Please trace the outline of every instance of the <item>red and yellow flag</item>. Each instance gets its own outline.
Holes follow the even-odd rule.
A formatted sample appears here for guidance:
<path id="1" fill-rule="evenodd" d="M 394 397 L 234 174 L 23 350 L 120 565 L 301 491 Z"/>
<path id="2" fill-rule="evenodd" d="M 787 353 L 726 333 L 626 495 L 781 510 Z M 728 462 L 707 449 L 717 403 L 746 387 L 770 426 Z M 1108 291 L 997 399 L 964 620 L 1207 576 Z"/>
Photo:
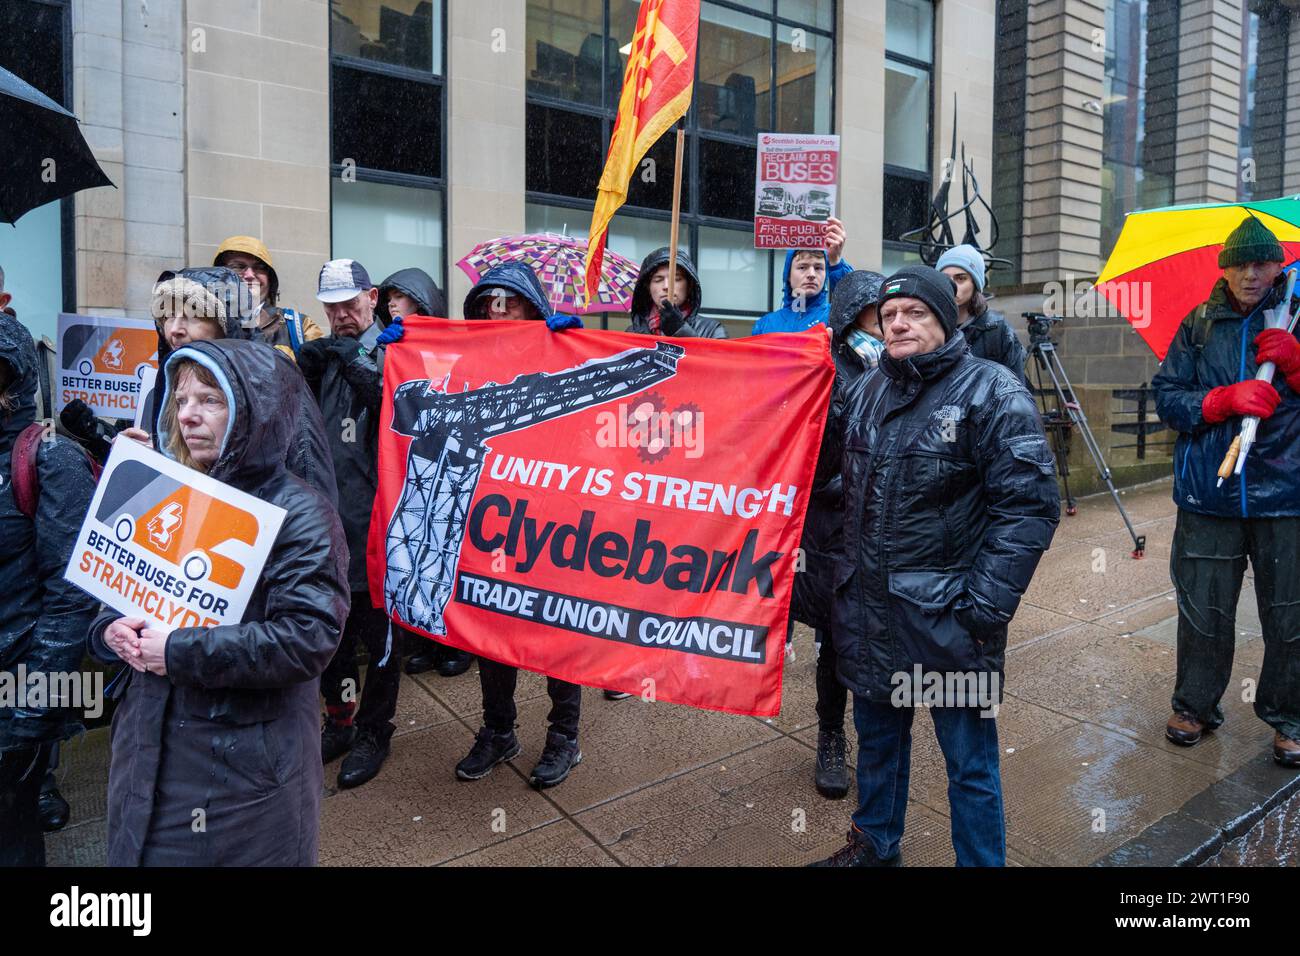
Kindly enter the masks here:
<path id="1" fill-rule="evenodd" d="M 627 198 L 628 185 L 638 163 L 660 136 L 685 115 L 692 98 L 700 7 L 699 0 L 642 0 L 606 163 L 599 186 L 589 234 L 585 282 L 587 302 L 598 288 L 609 222 Z"/>

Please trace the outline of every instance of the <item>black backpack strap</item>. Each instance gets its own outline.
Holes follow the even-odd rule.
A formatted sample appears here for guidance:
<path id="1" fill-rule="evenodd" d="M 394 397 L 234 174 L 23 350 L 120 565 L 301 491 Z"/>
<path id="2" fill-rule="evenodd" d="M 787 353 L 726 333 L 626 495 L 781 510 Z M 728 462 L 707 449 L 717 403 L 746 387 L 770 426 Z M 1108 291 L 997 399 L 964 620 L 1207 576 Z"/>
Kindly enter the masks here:
<path id="1" fill-rule="evenodd" d="M 1191 324 L 1189 337 L 1190 343 L 1199 355 L 1203 350 L 1209 338 L 1211 322 L 1208 317 L 1208 302 L 1200 304 L 1190 317 Z"/>

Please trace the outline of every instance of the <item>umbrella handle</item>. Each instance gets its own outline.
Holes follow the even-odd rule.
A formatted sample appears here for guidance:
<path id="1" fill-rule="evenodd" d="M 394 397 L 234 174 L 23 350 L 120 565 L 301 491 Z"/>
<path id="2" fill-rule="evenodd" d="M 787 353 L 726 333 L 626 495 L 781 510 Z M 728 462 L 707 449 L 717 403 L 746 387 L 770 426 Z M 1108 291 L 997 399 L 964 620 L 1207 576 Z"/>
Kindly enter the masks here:
<path id="1" fill-rule="evenodd" d="M 1253 416 L 1245 416 L 1240 431 L 1229 448 L 1218 471 L 1219 485 L 1232 474 L 1241 474 L 1249 451 L 1254 442 L 1260 418 Z M 1297 280 L 1296 272 L 1292 271 L 1288 279 L 1284 295 L 1276 311 L 1270 310 L 1272 316 L 1280 318 L 1277 324 L 1269 327 L 1286 329 L 1288 333 L 1293 332 L 1300 317 L 1300 309 L 1293 315 L 1288 315 Z M 1275 373 L 1275 362 L 1266 362 L 1258 368 L 1255 380 L 1271 382 Z"/>
<path id="2" fill-rule="evenodd" d="M 1217 475 L 1220 484 L 1232 475 L 1237 461 L 1242 442 L 1241 436 L 1239 433 L 1233 440 L 1226 453 L 1218 470 Z"/>

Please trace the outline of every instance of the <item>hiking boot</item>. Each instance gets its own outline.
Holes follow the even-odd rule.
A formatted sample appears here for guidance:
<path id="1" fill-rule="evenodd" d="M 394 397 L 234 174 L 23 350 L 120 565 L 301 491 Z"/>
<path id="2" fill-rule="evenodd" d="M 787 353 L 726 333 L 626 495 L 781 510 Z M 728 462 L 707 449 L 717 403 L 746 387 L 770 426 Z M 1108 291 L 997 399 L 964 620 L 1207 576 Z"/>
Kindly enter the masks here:
<path id="1" fill-rule="evenodd" d="M 1185 712 L 1174 712 L 1168 720 L 1165 731 L 1166 738 L 1176 745 L 1189 747 L 1194 745 L 1202 739 L 1203 734 L 1207 732 L 1205 724 L 1192 715 Z"/>
<path id="2" fill-rule="evenodd" d="M 617 701 L 627 699 L 631 697 L 632 693 L 606 689 L 603 691 L 604 697 L 607 701 Z"/>
<path id="3" fill-rule="evenodd" d="M 1284 767 L 1291 768 L 1300 768 L 1300 741 L 1288 737 L 1276 731 L 1273 746 L 1273 753 L 1275 761 Z"/>
<path id="4" fill-rule="evenodd" d="M 360 729 L 356 736 L 356 742 L 342 764 L 337 779 L 338 786 L 342 789 L 354 788 L 367 782 L 377 775 L 390 751 L 391 728 L 386 728 L 387 732 L 375 730 L 369 727 Z"/>
<path id="5" fill-rule="evenodd" d="M 815 785 L 818 792 L 826 798 L 837 800 L 845 797 L 849 788 L 849 773 L 846 762 L 846 739 L 843 729 L 828 731 L 819 731 L 815 772 Z"/>
<path id="6" fill-rule="evenodd" d="M 529 777 L 529 783 L 540 790 L 557 785 L 565 780 L 574 766 L 581 762 L 582 756 L 576 739 L 571 739 L 556 731 L 549 731 L 542 755 Z"/>
<path id="7" fill-rule="evenodd" d="M 441 677 L 454 677 L 467 672 L 473 662 L 473 655 L 462 650 L 451 648 L 445 648 L 443 659 L 437 664 L 436 669 Z"/>
<path id="8" fill-rule="evenodd" d="M 497 733 L 486 727 L 482 727 L 477 734 L 475 742 L 469 754 L 456 765 L 455 772 L 458 779 L 465 781 L 478 780 L 488 775 L 495 766 L 516 756 L 521 750 L 520 744 L 513 730 L 502 733 Z"/>
<path id="9" fill-rule="evenodd" d="M 52 782 L 47 781 L 42 787 L 38 801 L 38 810 L 44 832 L 48 833 L 60 830 L 68 823 L 70 816 L 70 805 Z"/>
<path id="10" fill-rule="evenodd" d="M 356 728 L 351 724 L 343 725 L 327 719 L 322 730 L 321 741 L 322 763 L 327 764 L 335 760 L 352 749 L 356 738 Z"/>
<path id="11" fill-rule="evenodd" d="M 896 867 L 901 865 L 901 852 L 886 859 L 880 859 L 873 846 L 855 827 L 851 827 L 846 845 L 826 859 L 807 864 L 811 867 Z"/>

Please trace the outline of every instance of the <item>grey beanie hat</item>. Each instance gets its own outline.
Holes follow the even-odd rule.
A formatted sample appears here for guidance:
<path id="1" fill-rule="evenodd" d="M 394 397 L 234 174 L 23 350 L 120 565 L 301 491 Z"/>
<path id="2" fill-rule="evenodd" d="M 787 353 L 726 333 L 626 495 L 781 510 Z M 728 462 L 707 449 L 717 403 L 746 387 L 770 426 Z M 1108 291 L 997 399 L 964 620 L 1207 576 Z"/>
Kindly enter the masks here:
<path id="1" fill-rule="evenodd" d="M 966 244 L 951 247 L 942 254 L 936 263 L 935 270 L 942 271 L 945 267 L 952 266 L 957 267 L 968 273 L 974 281 L 978 291 L 983 292 L 985 288 L 986 276 L 986 268 L 983 256 L 976 247 Z"/>

